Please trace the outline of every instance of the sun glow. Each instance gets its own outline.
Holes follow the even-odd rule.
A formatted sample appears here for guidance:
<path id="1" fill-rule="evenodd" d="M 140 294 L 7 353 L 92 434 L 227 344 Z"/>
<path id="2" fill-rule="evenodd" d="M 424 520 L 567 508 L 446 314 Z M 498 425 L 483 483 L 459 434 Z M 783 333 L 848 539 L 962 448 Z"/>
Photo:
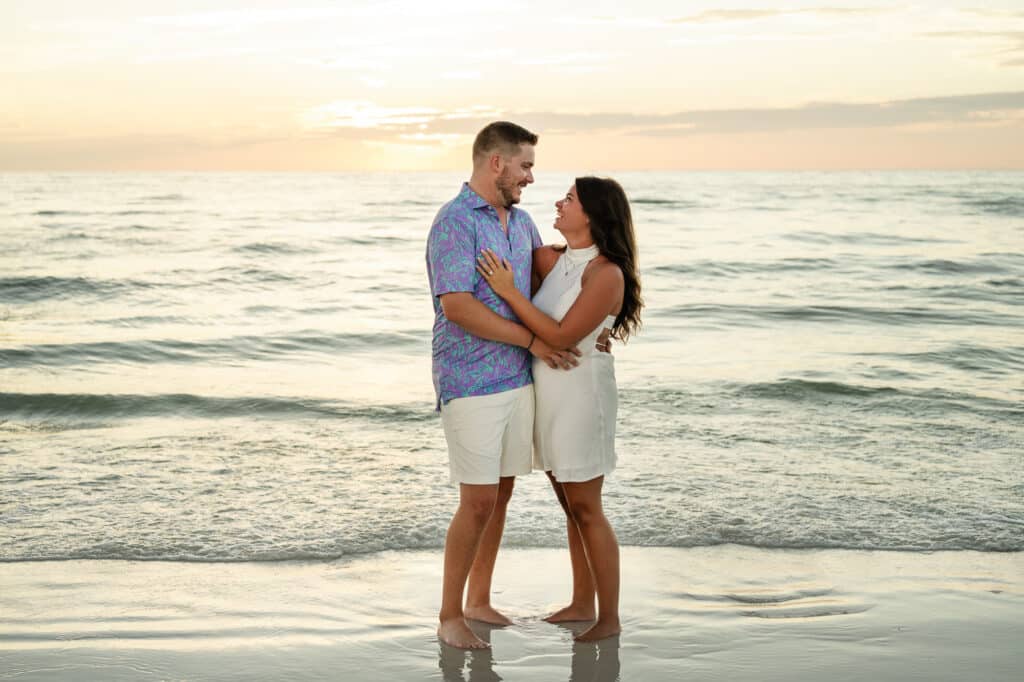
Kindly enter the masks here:
<path id="1" fill-rule="evenodd" d="M 664 168 L 893 167 L 1021 167 L 1024 130 L 1021 78 L 1024 68 L 1024 14 L 1014 2 L 990 2 L 987 9 L 898 7 L 875 1 L 852 8 L 805 2 L 777 6 L 757 1 L 734 7 L 704 2 L 639 1 L 627 11 L 612 3 L 531 2 L 503 8 L 466 2 L 361 2 L 295 8 L 277 0 L 220 2 L 218 11 L 161 0 L 132 4 L 103 0 L 83 8 L 45 1 L 0 12 L 0 169 L 366 169 L 394 163 L 403 168 L 462 168 L 475 130 L 490 120 L 507 117 L 534 128 L 544 140 L 539 164 L 568 169 L 595 162 L 610 168 Z"/>

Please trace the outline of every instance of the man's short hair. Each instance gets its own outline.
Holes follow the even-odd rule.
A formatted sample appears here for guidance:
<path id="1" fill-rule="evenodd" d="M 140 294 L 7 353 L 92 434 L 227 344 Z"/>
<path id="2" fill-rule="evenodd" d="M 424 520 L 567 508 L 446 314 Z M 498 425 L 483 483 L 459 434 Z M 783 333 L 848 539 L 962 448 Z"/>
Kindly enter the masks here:
<path id="1" fill-rule="evenodd" d="M 473 158 L 474 162 L 496 151 L 508 156 L 513 156 L 519 152 L 519 146 L 525 143 L 534 146 L 539 142 L 537 135 L 518 125 L 507 121 L 497 121 L 487 125 L 477 135 L 473 145 Z"/>

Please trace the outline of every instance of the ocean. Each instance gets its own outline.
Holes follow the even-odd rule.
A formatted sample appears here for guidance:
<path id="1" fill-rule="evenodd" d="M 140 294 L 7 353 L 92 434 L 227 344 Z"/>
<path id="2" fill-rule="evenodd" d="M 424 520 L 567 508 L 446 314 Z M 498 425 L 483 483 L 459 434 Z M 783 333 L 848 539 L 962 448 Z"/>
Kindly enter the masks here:
<path id="1" fill-rule="evenodd" d="M 37 173 L 0 175 L 0 561 L 115 559 L 221 562 L 340 558 L 389 550 L 440 549 L 458 494 L 448 482 L 446 451 L 430 378 L 431 304 L 424 263 L 425 236 L 437 208 L 458 192 L 462 173 L 326 174 Z M 645 302 L 641 334 L 614 349 L 620 399 L 617 470 L 605 482 L 605 509 L 624 545 L 690 547 L 730 543 L 767 548 L 1022 551 L 1024 543 L 1024 172 L 635 172 L 615 174 L 633 201 Z M 518 480 L 504 540 L 513 547 L 561 547 L 565 522 L 542 473 Z M 551 243 L 555 200 L 565 194 L 573 176 L 540 168 L 522 203 Z"/>

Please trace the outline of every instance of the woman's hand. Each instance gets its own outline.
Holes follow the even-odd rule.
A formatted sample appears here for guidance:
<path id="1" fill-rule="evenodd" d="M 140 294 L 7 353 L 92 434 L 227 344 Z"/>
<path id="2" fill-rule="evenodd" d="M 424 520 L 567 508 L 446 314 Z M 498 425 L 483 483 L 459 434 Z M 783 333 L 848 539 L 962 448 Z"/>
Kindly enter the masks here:
<path id="1" fill-rule="evenodd" d="M 486 249 L 478 256 L 476 269 L 500 298 L 506 299 L 517 291 L 514 279 L 514 273 L 510 264 L 506 259 L 499 260 L 496 254 L 490 249 Z"/>

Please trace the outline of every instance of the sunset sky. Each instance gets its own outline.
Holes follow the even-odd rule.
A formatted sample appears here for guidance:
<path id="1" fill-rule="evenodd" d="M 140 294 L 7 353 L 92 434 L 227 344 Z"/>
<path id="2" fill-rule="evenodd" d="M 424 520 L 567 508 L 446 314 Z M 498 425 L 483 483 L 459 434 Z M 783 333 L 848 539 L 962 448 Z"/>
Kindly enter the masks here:
<path id="1" fill-rule="evenodd" d="M 0 170 L 386 170 L 467 168 L 471 136 L 486 122 L 500 118 L 518 121 L 541 134 L 537 166 L 562 169 L 783 168 L 1024 168 L 1024 0 L 941 7 L 874 2 L 715 3 L 643 0 L 606 2 L 519 1 L 514 3 L 374 1 L 329 2 L 148 0 L 114 1 L 0 0 Z"/>

